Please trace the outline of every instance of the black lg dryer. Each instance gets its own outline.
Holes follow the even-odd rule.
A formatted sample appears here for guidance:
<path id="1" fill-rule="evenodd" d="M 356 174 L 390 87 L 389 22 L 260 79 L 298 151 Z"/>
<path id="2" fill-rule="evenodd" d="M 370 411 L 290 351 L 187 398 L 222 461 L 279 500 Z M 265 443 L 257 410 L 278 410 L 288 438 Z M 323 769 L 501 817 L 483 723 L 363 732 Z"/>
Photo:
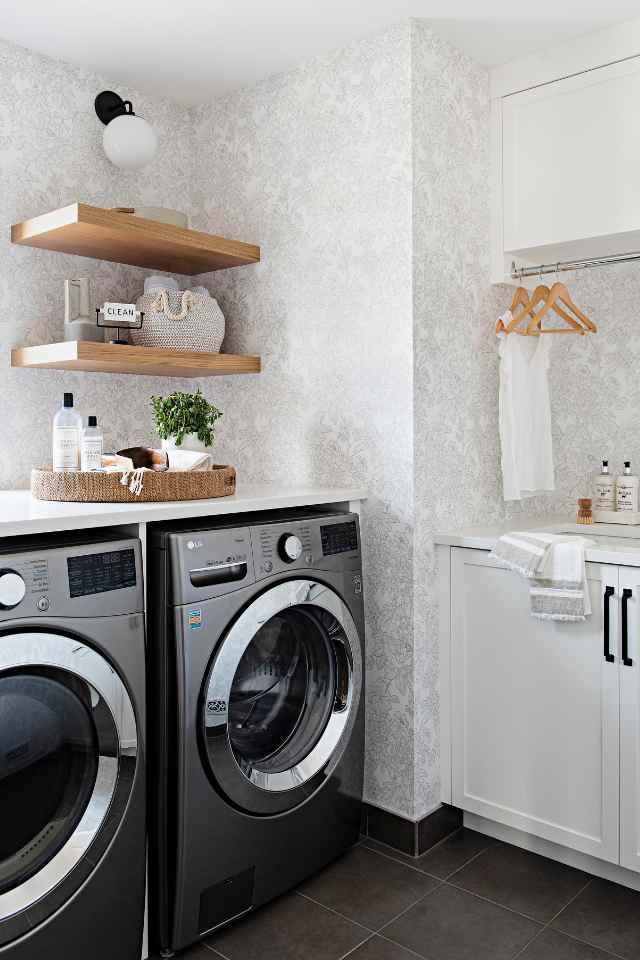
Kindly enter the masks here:
<path id="1" fill-rule="evenodd" d="M 156 756 L 151 857 L 153 926 L 162 952 L 178 951 L 220 926 L 298 884 L 347 849 L 358 839 L 361 813 L 364 749 L 364 621 L 358 516 L 351 514 L 314 516 L 298 515 L 234 518 L 233 524 L 166 528 L 151 536 L 151 608 L 157 615 L 151 629 L 153 673 L 149 689 L 158 692 L 152 721 L 160 748 Z"/>

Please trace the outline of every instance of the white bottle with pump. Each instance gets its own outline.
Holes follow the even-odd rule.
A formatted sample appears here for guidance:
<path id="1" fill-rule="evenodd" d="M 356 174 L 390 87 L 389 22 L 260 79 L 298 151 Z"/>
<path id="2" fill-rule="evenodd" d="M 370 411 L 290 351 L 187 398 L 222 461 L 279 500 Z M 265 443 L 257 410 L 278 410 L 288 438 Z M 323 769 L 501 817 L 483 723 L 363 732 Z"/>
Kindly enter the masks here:
<path id="1" fill-rule="evenodd" d="M 624 461 L 624 473 L 616 479 L 616 499 L 618 511 L 634 512 L 638 512 L 640 504 L 640 482 L 639 478 L 631 473 L 631 461 Z"/>
<path id="2" fill-rule="evenodd" d="M 57 472 L 79 470 L 80 464 L 80 445 L 82 426 L 82 420 L 80 416 L 73 408 L 73 393 L 65 393 L 62 407 L 55 414 L 53 422 L 53 470 Z"/>
<path id="3" fill-rule="evenodd" d="M 81 470 L 84 472 L 101 470 L 102 466 L 103 442 L 103 438 L 102 431 L 98 428 L 96 416 L 88 416 L 88 426 L 82 431 L 81 450 Z"/>
<path id="4" fill-rule="evenodd" d="M 602 471 L 596 478 L 594 486 L 593 507 L 596 511 L 616 511 L 616 482 L 609 472 L 608 460 L 602 460 Z"/>

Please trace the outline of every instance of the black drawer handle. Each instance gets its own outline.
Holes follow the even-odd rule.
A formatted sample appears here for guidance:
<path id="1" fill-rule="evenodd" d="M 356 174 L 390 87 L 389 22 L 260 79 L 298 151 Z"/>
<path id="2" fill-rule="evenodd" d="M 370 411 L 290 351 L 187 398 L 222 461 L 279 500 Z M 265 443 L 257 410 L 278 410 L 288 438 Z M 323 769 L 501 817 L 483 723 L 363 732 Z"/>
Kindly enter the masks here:
<path id="1" fill-rule="evenodd" d="M 610 598 L 615 594 L 615 589 L 611 586 L 606 586 L 604 593 L 604 656 L 606 661 L 610 663 L 615 662 L 615 657 L 610 651 Z"/>
<path id="2" fill-rule="evenodd" d="M 633 667 L 633 660 L 628 655 L 628 616 L 627 609 L 628 601 L 633 595 L 631 589 L 625 588 L 622 592 L 622 661 L 625 666 Z"/>

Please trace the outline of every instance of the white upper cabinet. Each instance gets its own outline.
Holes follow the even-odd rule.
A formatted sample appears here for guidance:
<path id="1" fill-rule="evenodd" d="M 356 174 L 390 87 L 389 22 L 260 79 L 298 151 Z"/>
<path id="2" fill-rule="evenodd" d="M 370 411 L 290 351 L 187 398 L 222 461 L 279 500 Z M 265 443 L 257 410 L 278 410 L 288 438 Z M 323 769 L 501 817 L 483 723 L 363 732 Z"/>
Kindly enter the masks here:
<path id="1" fill-rule="evenodd" d="M 503 104 L 504 243 L 506 252 L 523 255 L 538 247 L 541 254 L 549 247 L 573 243 L 590 248 L 588 255 L 606 255 L 614 236 L 626 251 L 637 249 L 640 229 L 640 57 L 628 62 L 610 66 L 506 98 Z"/>
<path id="2" fill-rule="evenodd" d="M 509 276 L 512 260 L 521 267 L 638 252 L 640 244 L 640 55 L 622 58 L 625 48 L 618 33 L 616 46 L 605 42 L 608 35 L 602 34 L 602 66 L 592 67 L 598 40 L 592 37 L 588 46 L 582 41 L 584 68 L 580 71 L 578 54 L 571 48 L 573 61 L 567 52 L 570 76 L 563 76 L 563 63 L 558 51 L 550 58 L 547 75 L 513 67 L 494 84 L 493 121 L 494 197 L 492 279 L 497 282 Z M 640 35 L 640 22 L 634 25 L 633 42 L 636 53 Z M 531 83 L 529 90 L 517 84 Z M 621 60 L 611 62 L 616 52 Z"/>

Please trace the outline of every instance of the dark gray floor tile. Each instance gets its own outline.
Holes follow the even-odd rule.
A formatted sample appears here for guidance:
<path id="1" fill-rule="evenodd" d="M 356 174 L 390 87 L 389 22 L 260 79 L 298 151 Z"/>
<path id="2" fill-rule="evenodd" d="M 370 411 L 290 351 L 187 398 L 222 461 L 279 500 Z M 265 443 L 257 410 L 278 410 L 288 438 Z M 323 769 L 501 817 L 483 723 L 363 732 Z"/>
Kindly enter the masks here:
<path id="1" fill-rule="evenodd" d="M 376 935 L 359 947 L 349 955 L 348 960 L 416 960 L 415 954 L 393 942 Z"/>
<path id="2" fill-rule="evenodd" d="M 369 931 L 339 916 L 308 899 L 292 893 L 238 921 L 208 938 L 205 942 L 230 960 L 336 960 L 369 937 Z"/>
<path id="3" fill-rule="evenodd" d="M 451 883 L 543 922 L 548 922 L 574 898 L 590 879 L 587 875 L 568 866 L 511 845 L 497 842 L 449 879 Z"/>
<path id="4" fill-rule="evenodd" d="M 531 920 L 480 899 L 454 887 L 443 885 L 382 930 L 382 934 L 431 960 L 510 960 L 540 931 L 540 925 Z"/>
<path id="5" fill-rule="evenodd" d="M 572 939 L 548 928 L 530 944 L 517 960 L 610 960 L 611 955 L 603 952 L 598 949 Z"/>
<path id="6" fill-rule="evenodd" d="M 416 865 L 420 869 L 435 876 L 445 878 L 463 866 L 480 853 L 492 846 L 497 842 L 492 838 L 469 829 L 463 828 L 444 841 L 418 858 Z"/>
<path id="7" fill-rule="evenodd" d="M 496 842 L 493 838 L 488 837 L 466 828 L 462 828 L 448 838 L 419 857 L 408 856 L 394 849 L 370 839 L 366 840 L 363 845 L 438 878 L 444 879 L 462 867 L 471 859 Z"/>
<path id="8" fill-rule="evenodd" d="M 594 879 L 587 888 L 553 923 L 554 927 L 591 944 L 614 953 L 626 960 L 637 960 L 640 955 L 640 893 L 600 879 Z"/>
<path id="9" fill-rule="evenodd" d="M 444 879 L 463 866 L 474 857 L 490 846 L 496 843 L 494 839 L 466 828 L 462 828 L 458 831 L 419 857 L 411 857 L 384 845 L 368 839 L 363 845 L 438 878 Z"/>
<path id="10" fill-rule="evenodd" d="M 373 930 L 378 929 L 436 887 L 438 881 L 404 865 L 360 845 L 300 887 L 301 892 L 324 905 Z"/>

